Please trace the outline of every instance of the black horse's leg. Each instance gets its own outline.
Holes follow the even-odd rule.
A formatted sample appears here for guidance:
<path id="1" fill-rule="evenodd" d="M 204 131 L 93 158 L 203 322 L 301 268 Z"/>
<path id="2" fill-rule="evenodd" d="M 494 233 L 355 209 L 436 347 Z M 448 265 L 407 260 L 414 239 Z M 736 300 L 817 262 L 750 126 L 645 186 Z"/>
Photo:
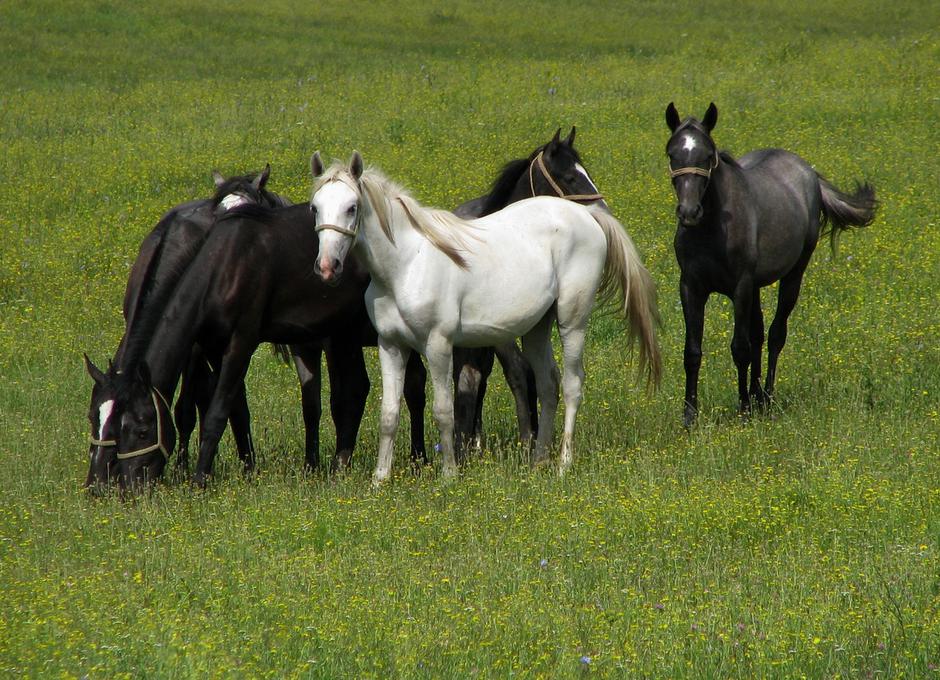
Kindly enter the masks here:
<path id="1" fill-rule="evenodd" d="M 229 419 L 238 457 L 242 461 L 244 471 L 249 472 L 255 468 L 255 452 L 250 427 L 250 415 L 244 382 L 243 381 L 233 399 L 229 415 Z M 217 383 L 221 361 L 216 357 L 203 362 L 205 371 L 204 376 L 198 379 L 201 388 L 199 396 L 200 424 L 200 443 L 204 437 L 205 420 L 217 387 Z"/>
<path id="2" fill-rule="evenodd" d="M 468 450 L 477 434 L 478 408 L 481 402 L 480 395 L 481 388 L 485 387 L 482 365 L 485 361 L 485 353 L 490 352 L 489 362 L 492 367 L 492 350 L 485 348 L 458 348 L 454 347 L 454 374 L 455 448 L 458 465 L 467 457 Z"/>
<path id="3" fill-rule="evenodd" d="M 202 433 L 198 459 L 192 482 L 198 486 L 205 486 L 211 472 L 218 445 L 235 401 L 239 398 L 239 394 L 244 395 L 244 380 L 250 361 L 251 355 L 257 344 L 247 343 L 233 338 L 222 360 L 217 382 L 213 394 L 211 404 L 203 420 Z"/>
<path id="4" fill-rule="evenodd" d="M 765 396 L 760 384 L 762 361 L 762 354 L 765 338 L 764 322 L 760 298 L 760 289 L 755 285 L 751 308 L 750 339 L 751 351 L 749 391 L 751 400 L 756 402 L 758 406 L 763 406 L 765 402 Z"/>
<path id="5" fill-rule="evenodd" d="M 680 298 L 682 306 L 685 326 L 684 366 L 686 379 L 685 386 L 685 397 L 683 423 L 686 428 L 692 427 L 696 418 L 698 409 L 697 386 L 702 357 L 702 348 L 705 306 L 708 298 L 708 292 L 700 289 L 684 279 L 680 279 Z"/>
<path id="6" fill-rule="evenodd" d="M 242 462 L 244 472 L 251 472 L 255 467 L 255 452 L 250 425 L 250 416 L 244 380 L 241 380 L 235 389 L 229 416 L 233 437 L 235 441 L 237 454 Z"/>
<path id="7" fill-rule="evenodd" d="M 370 387 L 361 344 L 344 337 L 334 337 L 325 346 L 327 365 L 330 382 L 330 397 L 331 413 L 336 431 L 336 448 L 331 465 L 331 472 L 347 469 L 350 464 Z"/>
<path id="8" fill-rule="evenodd" d="M 208 366 L 200 350 L 194 347 L 181 378 L 181 383 L 179 396 L 174 405 L 174 420 L 178 434 L 178 447 L 175 467 L 179 470 L 187 470 L 189 465 L 189 443 L 196 426 L 197 403 L 203 414 L 208 405 L 210 394 L 207 382 L 211 379 Z"/>
<path id="9" fill-rule="evenodd" d="M 290 349 L 292 354 L 301 389 L 302 412 L 305 431 L 305 467 L 309 470 L 313 470 L 319 467 L 319 427 L 321 415 L 321 363 L 322 347 L 317 343 L 309 343 L 300 345 L 291 345 Z"/>
<path id="10" fill-rule="evenodd" d="M 809 254 L 799 261 L 797 265 L 781 279 L 778 291 L 778 300 L 776 312 L 768 334 L 768 366 L 764 390 L 768 401 L 772 398 L 778 359 L 780 353 L 786 341 L 788 329 L 788 319 L 796 304 L 800 291 L 803 276 L 809 260 Z"/>
<path id="11" fill-rule="evenodd" d="M 755 287 L 751 275 L 745 275 L 738 282 L 736 286 L 733 300 L 734 308 L 734 328 L 731 346 L 732 356 L 737 369 L 738 381 L 739 409 L 740 413 L 746 413 L 750 411 L 750 397 L 748 391 L 748 370 L 751 360 L 751 344 L 750 340 L 751 318 L 751 310 Z"/>
<path id="12" fill-rule="evenodd" d="M 429 464 L 424 437 L 424 416 L 426 401 L 426 393 L 427 371 L 419 354 L 412 351 L 407 361 L 404 380 L 403 393 L 410 417 L 411 457 L 413 468 L 418 468 Z"/>
<path id="13" fill-rule="evenodd" d="M 530 365 L 515 342 L 511 342 L 495 347 L 496 357 L 500 363 L 514 399 L 520 439 L 524 445 L 531 442 L 537 434 L 538 426 L 538 409 L 537 392 L 535 386 L 535 375 Z"/>

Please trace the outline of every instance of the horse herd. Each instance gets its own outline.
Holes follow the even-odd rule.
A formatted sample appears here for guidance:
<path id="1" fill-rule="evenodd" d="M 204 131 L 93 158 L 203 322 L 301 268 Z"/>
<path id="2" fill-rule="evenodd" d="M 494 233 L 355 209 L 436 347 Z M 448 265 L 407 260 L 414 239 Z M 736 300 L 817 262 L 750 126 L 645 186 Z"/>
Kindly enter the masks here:
<path id="1" fill-rule="evenodd" d="M 382 382 L 378 462 L 372 481 L 378 485 L 389 477 L 402 395 L 411 413 L 411 456 L 415 464 L 428 463 L 424 442 L 425 383 L 429 369 L 433 387 L 433 414 L 440 431 L 443 475 L 455 477 L 460 457 L 482 433 L 482 410 L 487 378 L 498 357 L 512 392 L 522 441 L 531 443 L 533 465 L 548 462 L 560 389 L 565 408 L 559 470 L 565 471 L 573 461 L 574 428 L 584 380 L 582 357 L 588 320 L 597 297 L 619 310 L 631 340 L 638 339 L 640 364 L 650 385 L 658 384 L 661 370 L 655 286 L 629 236 L 611 212 L 574 149 L 575 129 L 563 140 L 560 131 L 526 158 L 508 162 L 487 194 L 449 211 L 426 208 L 355 152 L 348 164 L 323 165 L 318 152 L 312 157 L 313 191 L 309 203 L 294 205 L 266 189 L 270 168 L 257 175 L 226 179 L 215 172 L 215 195 L 170 209 L 144 241 L 130 272 L 123 304 L 126 330 L 106 371 L 84 358 L 92 380 L 88 486 L 97 493 L 116 481 L 125 490 L 158 480 L 175 449 L 179 469 L 188 469 L 189 442 L 199 412 L 199 445 L 193 483 L 206 484 L 225 424 L 230 422 L 239 457 L 247 471 L 256 465 L 244 381 L 252 354 L 261 342 L 275 343 L 277 353 L 294 363 L 300 381 L 307 467 L 319 466 L 320 366 L 324 354 L 330 378 L 330 410 L 337 431 L 333 470 L 349 465 L 369 387 L 362 347 L 378 345 Z M 681 272 L 679 288 L 686 329 L 684 425 L 695 420 L 705 301 L 715 291 L 734 301 L 733 359 L 737 368 L 740 410 L 767 405 L 772 396 L 777 362 L 807 264 L 827 224 L 833 240 L 848 227 L 870 225 L 877 207 L 873 188 L 863 183 L 851 195 L 838 191 L 797 155 L 777 149 L 758 150 L 737 159 L 718 149 L 711 136 L 718 114 L 713 103 L 702 118 L 681 118 L 672 103 L 667 108 L 669 173 L 677 196 L 675 250 Z M 769 329 L 767 375 L 761 386 L 761 358 L 765 335 L 758 289 L 780 280 L 776 315 Z M 552 329 L 558 327 L 564 373 L 560 375 L 551 346 Z M 170 399 L 181 386 L 172 413 Z"/>

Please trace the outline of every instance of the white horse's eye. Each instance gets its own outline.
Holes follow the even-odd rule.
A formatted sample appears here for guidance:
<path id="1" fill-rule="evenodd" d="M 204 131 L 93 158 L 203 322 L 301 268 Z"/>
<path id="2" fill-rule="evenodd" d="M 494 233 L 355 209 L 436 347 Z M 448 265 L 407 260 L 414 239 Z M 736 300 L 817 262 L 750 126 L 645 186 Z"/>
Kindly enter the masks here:
<path id="1" fill-rule="evenodd" d="M 357 206 L 353 205 L 348 208 L 347 213 L 348 216 L 354 216 L 356 212 L 356 207 Z"/>

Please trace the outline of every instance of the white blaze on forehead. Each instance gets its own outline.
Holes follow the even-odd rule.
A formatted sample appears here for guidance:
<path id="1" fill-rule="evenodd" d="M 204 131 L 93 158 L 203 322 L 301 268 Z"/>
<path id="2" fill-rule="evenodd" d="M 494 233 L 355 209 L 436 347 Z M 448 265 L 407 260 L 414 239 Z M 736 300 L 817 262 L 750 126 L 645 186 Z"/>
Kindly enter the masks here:
<path id="1" fill-rule="evenodd" d="M 344 181 L 339 180 L 327 182 L 317 191 L 311 202 L 317 210 L 317 224 L 334 224 L 338 226 L 345 226 L 343 218 L 348 208 L 355 204 L 358 198 L 357 193 Z M 349 221 L 348 217 L 345 221 Z"/>
<path id="2" fill-rule="evenodd" d="M 230 210 L 239 206 L 248 204 L 250 202 L 248 198 L 242 194 L 236 193 L 228 195 L 220 201 L 220 205 L 226 210 Z"/>
<path id="3" fill-rule="evenodd" d="M 597 192 L 597 188 L 593 181 L 588 174 L 585 168 L 579 163 L 575 163 L 575 167 L 576 171 L 580 173 L 587 181 L 595 192 Z"/>
<path id="4" fill-rule="evenodd" d="M 690 152 L 696 148 L 696 142 L 692 135 L 685 135 L 684 140 L 683 149 Z"/>
<path id="5" fill-rule="evenodd" d="M 103 441 L 104 435 L 105 427 L 112 414 L 114 406 L 114 400 L 108 400 L 99 405 L 99 428 L 98 439 Z"/>

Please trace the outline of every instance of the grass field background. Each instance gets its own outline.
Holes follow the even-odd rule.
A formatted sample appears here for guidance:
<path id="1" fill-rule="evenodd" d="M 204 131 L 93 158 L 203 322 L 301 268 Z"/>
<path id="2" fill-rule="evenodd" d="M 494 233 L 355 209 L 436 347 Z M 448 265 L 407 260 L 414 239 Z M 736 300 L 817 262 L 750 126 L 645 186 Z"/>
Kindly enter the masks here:
<path id="1" fill-rule="evenodd" d="M 930 677 L 940 668 L 940 246 L 937 197 L 940 103 L 940 6 L 931 2 L 594 2 L 574 7 L 549 2 L 219 3 L 39 2 L 0 4 L 0 676 L 19 677 L 619 677 Z M 310 153 L 346 158 L 355 147 L 426 204 L 450 207 L 484 192 L 500 167 L 572 124 L 587 167 L 639 247 L 659 287 L 666 375 L 661 391 L 649 397 L 637 386 L 623 334 L 610 318 L 596 317 L 586 354 L 588 376 L 572 474 L 529 473 L 515 445 L 510 397 L 497 371 L 485 413 L 490 445 L 453 484 L 409 475 L 402 427 L 395 481 L 376 492 L 367 483 L 375 459 L 377 390 L 373 389 L 351 473 L 340 479 L 301 476 L 303 435 L 296 377 L 262 348 L 247 381 L 261 473 L 242 480 L 227 434 L 207 493 L 170 483 L 135 501 L 91 500 L 84 492 L 89 385 L 80 352 L 104 364 L 122 335 L 122 291 L 139 243 L 167 208 L 210 192 L 213 167 L 231 175 L 273 164 L 271 188 L 299 202 L 308 198 Z M 699 425 L 690 433 L 681 428 L 683 329 L 672 246 L 674 201 L 666 170 L 664 108 L 673 99 L 684 115 L 718 104 L 717 142 L 734 154 L 775 145 L 800 153 L 843 189 L 864 178 L 876 185 L 882 206 L 874 226 L 843 237 L 836 255 L 821 245 L 810 267 L 781 361 L 777 405 L 768 417 L 737 419 L 729 302 L 713 298 L 707 313 Z M 323 419 L 324 453 L 332 452 L 332 424 Z M 764 291 L 765 316 L 773 313 L 773 291 Z M 380 384 L 373 350 L 369 375 Z"/>

